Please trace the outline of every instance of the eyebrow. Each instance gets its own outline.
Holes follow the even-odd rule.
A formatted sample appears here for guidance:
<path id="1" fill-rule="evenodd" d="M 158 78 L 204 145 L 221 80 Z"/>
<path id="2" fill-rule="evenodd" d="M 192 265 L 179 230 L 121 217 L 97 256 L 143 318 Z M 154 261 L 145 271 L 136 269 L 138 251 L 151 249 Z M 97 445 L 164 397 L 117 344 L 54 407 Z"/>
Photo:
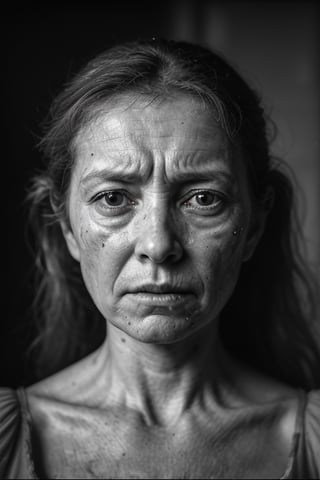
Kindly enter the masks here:
<path id="1" fill-rule="evenodd" d="M 194 181 L 217 180 L 232 182 L 236 181 L 235 180 L 235 176 L 229 172 L 219 169 L 214 169 L 216 170 L 210 169 L 205 169 L 201 170 L 179 171 L 176 176 L 178 181 L 181 182 L 186 183 Z"/>
<path id="2" fill-rule="evenodd" d="M 89 173 L 83 177 L 80 182 L 84 186 L 91 182 L 97 182 L 106 180 L 111 181 L 120 181 L 123 183 L 136 183 L 141 182 L 142 176 L 137 172 L 128 172 L 121 170 L 122 171 L 113 170 L 109 168 L 98 170 L 94 170 Z"/>
<path id="3" fill-rule="evenodd" d="M 83 177 L 80 182 L 84 187 L 90 183 L 98 183 L 102 181 L 111 181 L 129 184 L 137 184 L 142 183 L 144 175 L 142 175 L 137 171 L 119 171 L 108 168 L 104 169 L 94 170 Z M 178 171 L 174 176 L 174 180 L 178 183 L 190 183 L 194 181 L 218 180 L 221 181 L 234 182 L 235 178 L 233 174 L 224 170 L 218 169 L 212 170 L 214 169 L 198 169 L 200 170 Z"/>

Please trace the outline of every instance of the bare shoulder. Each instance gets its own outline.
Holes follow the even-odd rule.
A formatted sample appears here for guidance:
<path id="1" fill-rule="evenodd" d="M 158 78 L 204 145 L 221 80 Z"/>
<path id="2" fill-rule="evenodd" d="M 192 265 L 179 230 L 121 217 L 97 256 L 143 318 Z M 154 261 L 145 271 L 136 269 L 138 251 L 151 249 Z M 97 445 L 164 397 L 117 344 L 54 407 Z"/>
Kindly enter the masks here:
<path id="1" fill-rule="evenodd" d="M 84 405 L 90 405 L 91 397 L 95 397 L 94 389 L 99 388 L 100 377 L 100 348 L 86 357 L 64 369 L 28 387 L 26 390 L 30 406 L 37 401 L 44 400 L 61 403 Z"/>
<path id="2" fill-rule="evenodd" d="M 37 436 L 44 452 L 43 467 L 50 477 L 61 476 L 60 467 L 64 477 L 71 471 L 73 476 L 76 462 L 67 454 L 71 449 L 82 458 L 87 458 L 91 468 L 95 461 L 99 470 L 123 465 L 123 456 L 125 451 L 128 459 L 128 471 L 132 469 L 140 458 L 137 468 L 145 465 L 141 455 L 141 446 L 148 445 L 148 458 L 158 458 L 157 464 L 162 465 L 170 450 L 176 459 L 176 445 L 169 443 L 169 436 L 160 437 L 158 428 L 153 436 L 151 429 L 141 428 L 136 416 L 127 409 L 115 408 L 101 409 L 102 400 L 109 388 L 102 382 L 105 377 L 102 371 L 103 363 L 99 349 L 89 356 L 60 372 L 28 388 L 27 393 Z M 297 390 L 262 373 L 235 359 L 226 362 L 223 374 L 227 386 L 223 412 L 219 407 L 214 416 L 207 416 L 204 424 L 202 415 L 197 418 L 195 410 L 190 418 L 200 420 L 196 425 L 197 429 L 191 430 L 192 448 L 187 449 L 185 432 L 181 426 L 184 454 L 191 458 L 194 451 L 194 438 L 203 438 L 202 451 L 203 458 L 218 458 L 218 455 L 211 455 L 211 448 L 220 438 L 217 434 L 217 417 L 223 429 L 230 431 L 230 456 L 236 447 L 240 452 L 244 448 L 243 458 L 247 459 L 246 451 L 267 468 L 270 468 L 270 458 L 275 458 L 273 467 L 282 472 L 285 470 L 291 449 L 298 406 L 298 394 Z M 180 438 L 178 430 L 173 438 L 170 431 L 170 440 Z M 213 471 L 216 466 L 209 464 L 208 470 Z M 76 476 L 84 476 L 84 470 L 80 470 Z M 203 454 L 203 444 L 208 450 Z M 261 450 L 261 444 L 269 446 Z M 88 468 L 83 461 L 82 469 Z M 122 445 L 122 451 L 116 448 Z M 219 448 L 223 448 L 223 444 L 219 444 Z"/>
<path id="3" fill-rule="evenodd" d="M 297 389 L 273 377 L 249 367 L 247 367 L 243 370 L 242 377 L 242 383 L 238 387 L 244 397 L 255 404 L 264 404 L 278 402 L 296 401 L 298 394 Z M 238 382 L 241 378 L 239 375 Z"/>
<path id="4" fill-rule="evenodd" d="M 266 450 L 268 458 L 281 458 L 283 463 L 283 469 L 286 465 L 294 442 L 301 399 L 301 392 L 297 389 L 246 364 L 231 356 L 225 364 L 225 375 L 227 387 L 227 395 L 223 403 L 237 412 L 246 419 L 245 424 L 251 426 L 250 434 L 255 440 L 264 438 L 263 442 L 269 446 Z M 256 430 L 256 436 L 252 433 Z"/>

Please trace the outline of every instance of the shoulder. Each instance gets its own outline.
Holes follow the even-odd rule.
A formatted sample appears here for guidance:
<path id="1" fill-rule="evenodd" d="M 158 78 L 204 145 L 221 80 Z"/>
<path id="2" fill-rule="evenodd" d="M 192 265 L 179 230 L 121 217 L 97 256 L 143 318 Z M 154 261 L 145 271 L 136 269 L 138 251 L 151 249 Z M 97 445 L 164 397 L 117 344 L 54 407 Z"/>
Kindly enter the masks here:
<path id="1" fill-rule="evenodd" d="M 86 357 L 62 370 L 29 386 L 26 391 L 30 408 L 34 403 L 46 401 L 56 403 L 84 405 L 91 405 L 91 398 L 95 397 L 95 390 L 99 387 L 101 380 L 101 374 L 99 366 L 100 362 L 100 348 Z"/>
<path id="2" fill-rule="evenodd" d="M 18 396 L 16 390 L 10 388 L 4 387 L 0 387 L 0 419 L 2 423 L 6 419 L 10 418 L 10 423 L 12 426 L 16 424 L 17 421 L 19 421 L 19 411 L 20 413 Z M 3 433 L 3 431 L 0 432 Z"/>
<path id="3" fill-rule="evenodd" d="M 320 478 L 320 460 L 319 456 L 320 448 L 320 390 L 313 390 L 308 393 L 303 391 L 299 391 L 299 404 L 296 419 L 295 429 L 292 448 L 290 456 L 290 462 L 286 474 L 283 478 Z"/>
<path id="4" fill-rule="evenodd" d="M 30 386 L 26 390 L 26 394 L 34 428 L 38 430 L 42 430 L 51 426 L 53 421 L 58 425 L 60 418 L 64 418 L 66 422 L 68 417 L 73 417 L 74 415 L 87 416 L 89 410 L 102 408 L 107 389 L 101 363 L 101 349 L 97 349 L 92 353 L 79 361 L 56 373 Z"/>
<path id="5" fill-rule="evenodd" d="M 55 471 L 58 465 L 70 465 L 70 458 L 74 458 L 73 453 L 77 456 L 75 445 L 79 442 L 87 448 L 95 444 L 96 434 L 106 422 L 105 412 L 100 410 L 102 394 L 102 390 L 106 393 L 106 386 L 102 386 L 99 356 L 99 351 L 95 351 L 87 357 L 52 375 L 30 386 L 25 390 L 32 419 L 34 444 L 41 445 L 41 458 L 37 459 L 40 471 L 50 472 Z"/>
<path id="6" fill-rule="evenodd" d="M 306 404 L 305 425 L 306 429 L 317 437 L 318 441 L 320 441 L 320 389 L 318 390 L 314 390 L 308 393 L 307 396 Z"/>
<path id="7" fill-rule="evenodd" d="M 26 413 L 24 414 L 22 405 L 19 399 L 18 391 L 8 388 L 0 387 L 0 478 L 15 478 L 22 476 L 25 478 L 33 478 L 33 468 L 28 455 L 27 446 L 29 438 L 29 429 L 25 419 Z"/>
<path id="8" fill-rule="evenodd" d="M 13 456 L 20 428 L 20 412 L 18 399 L 15 391 L 8 388 L 0 388 L 0 477 L 2 478 L 6 474 L 9 461 Z"/>
<path id="9" fill-rule="evenodd" d="M 299 390 L 253 370 L 239 366 L 236 378 L 232 378 L 241 394 L 240 398 L 244 404 L 261 407 L 266 414 L 274 428 L 272 429 L 276 434 L 275 438 L 279 438 L 281 443 L 286 446 L 288 462 L 285 476 L 282 478 L 320 478 L 320 390 L 314 390 L 307 392 Z"/>
<path id="10" fill-rule="evenodd" d="M 319 456 L 320 448 L 320 390 L 315 390 L 307 393 L 305 400 L 305 409 L 302 413 L 302 436 L 301 447 L 298 451 L 298 456 L 297 460 L 301 462 L 307 470 L 311 478 L 320 478 L 320 454 Z"/>

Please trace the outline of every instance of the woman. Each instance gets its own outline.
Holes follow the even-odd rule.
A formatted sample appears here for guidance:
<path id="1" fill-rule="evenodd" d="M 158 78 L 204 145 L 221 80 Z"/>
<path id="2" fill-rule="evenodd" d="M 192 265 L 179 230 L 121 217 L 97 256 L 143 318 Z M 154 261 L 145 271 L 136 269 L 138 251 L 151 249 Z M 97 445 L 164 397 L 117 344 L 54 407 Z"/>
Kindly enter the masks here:
<path id="1" fill-rule="evenodd" d="M 75 363 L 23 390 L 1 389 L 1 475 L 6 478 L 186 478 L 263 477 L 273 478 L 316 477 L 320 474 L 318 453 L 320 432 L 319 407 L 319 344 L 314 326 L 309 320 L 312 310 L 311 288 L 299 258 L 292 228 L 292 184 L 270 156 L 263 110 L 255 93 L 223 59 L 201 47 L 179 42 L 152 40 L 119 45 L 96 57 L 68 84 L 53 104 L 51 118 L 41 145 L 48 162 L 45 172 L 35 179 L 30 196 L 32 203 L 31 217 L 39 240 L 37 263 L 41 273 L 37 302 L 42 321 L 39 357 L 54 372 L 73 359 L 79 342 L 78 331 L 90 331 L 102 315 L 107 325 L 107 334 L 101 346 Z"/>

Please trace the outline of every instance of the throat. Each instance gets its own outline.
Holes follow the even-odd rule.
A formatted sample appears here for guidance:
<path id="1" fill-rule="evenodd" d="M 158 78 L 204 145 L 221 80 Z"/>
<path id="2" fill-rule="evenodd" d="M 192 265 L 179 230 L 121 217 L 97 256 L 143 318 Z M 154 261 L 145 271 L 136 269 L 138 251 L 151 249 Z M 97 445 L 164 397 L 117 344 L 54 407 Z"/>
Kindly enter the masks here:
<path id="1" fill-rule="evenodd" d="M 112 327 L 108 333 L 105 348 L 106 361 L 104 366 L 111 399 L 117 404 L 136 411 L 147 425 L 171 426 L 178 422 L 194 404 L 202 405 L 207 392 L 212 393 L 219 382 L 219 348 L 212 328 L 185 342 L 172 345 L 152 345 L 134 341 L 129 337 L 124 339 L 123 332 Z"/>

